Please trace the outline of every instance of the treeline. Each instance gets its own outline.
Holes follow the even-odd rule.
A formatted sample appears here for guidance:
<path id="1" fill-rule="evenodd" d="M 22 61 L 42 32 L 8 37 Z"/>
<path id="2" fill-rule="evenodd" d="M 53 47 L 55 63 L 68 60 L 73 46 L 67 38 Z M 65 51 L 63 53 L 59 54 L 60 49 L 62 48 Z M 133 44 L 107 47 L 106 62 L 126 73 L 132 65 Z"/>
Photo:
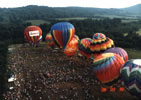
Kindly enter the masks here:
<path id="1" fill-rule="evenodd" d="M 139 10 L 141 9 L 136 10 L 134 9 L 136 6 L 132 9 L 131 7 L 129 11 L 128 8 L 124 9 L 110 9 L 94 8 L 78 7 L 52 7 L 31 5 L 30 6 L 14 8 L 0 8 L 0 22 L 14 23 L 16 22 L 21 23 L 23 21 L 28 20 L 41 19 L 46 20 L 56 18 L 63 18 L 80 17 L 84 17 L 89 18 L 98 17 L 98 18 L 103 15 L 106 16 L 104 15 L 124 16 L 132 16 L 132 17 L 136 15 L 135 11 L 141 12 Z M 137 13 L 138 18 L 140 14 L 141 13 Z M 141 5 L 137 5 L 140 6 L 141 6 Z M 132 11 L 134 12 L 131 12 Z"/>
<path id="2" fill-rule="evenodd" d="M 0 42 L 0 100 L 2 100 L 2 95 L 5 90 L 6 90 L 7 86 L 7 48 L 8 50 L 7 46 L 8 48 L 7 42 Z"/>
<path id="3" fill-rule="evenodd" d="M 114 40 L 116 46 L 119 46 L 125 48 L 140 48 L 141 50 L 141 43 L 140 45 L 141 37 L 140 35 L 136 33 L 141 27 L 141 21 L 128 23 L 122 23 L 122 20 L 117 18 L 114 19 L 109 19 L 99 20 L 95 20 L 89 19 L 80 21 L 76 20 L 70 21 L 76 28 L 76 34 L 78 34 L 80 38 L 91 37 L 92 39 L 92 35 L 95 33 L 99 33 L 99 32 L 103 33 L 108 37 L 109 37 Z"/>
<path id="4" fill-rule="evenodd" d="M 10 74 L 9 72 L 11 71 L 7 68 L 7 61 L 8 63 L 7 59 L 8 49 L 8 45 L 15 44 L 16 42 L 16 44 L 20 43 L 24 43 L 24 37 L 23 39 L 24 35 L 23 32 L 25 27 L 29 25 L 31 25 L 31 23 L 22 24 L 18 24 L 14 23 L 16 24 L 0 24 L 0 100 L 3 100 L 2 95 L 8 88 L 7 85 L 7 80 Z"/>
<path id="5" fill-rule="evenodd" d="M 122 23 L 121 19 L 110 19 L 96 20 L 88 19 L 86 20 L 70 20 L 69 22 L 73 24 L 76 30 L 76 35 L 78 35 L 80 39 L 88 37 L 92 38 L 93 34 L 98 32 L 102 32 L 103 33 L 108 37 L 109 37 L 114 40 L 116 46 L 122 47 L 125 48 L 132 48 L 141 49 L 141 45 L 140 40 L 141 42 L 141 36 L 135 32 L 138 31 L 141 27 L 141 21 L 128 23 Z M 18 43 L 24 43 L 24 29 L 28 26 L 33 24 L 31 23 L 27 23 L 23 22 L 19 23 L 20 22 L 14 22 L 16 23 L 4 24 L 0 23 L 0 98 L 1 96 L 2 98 L 2 94 L 7 88 L 6 84 L 7 82 L 8 75 L 7 68 L 7 53 L 8 45 Z M 60 21 L 54 20 L 50 20 L 49 19 L 50 23 L 49 25 L 48 23 L 39 25 L 41 28 L 43 32 L 43 40 L 45 40 L 46 33 L 47 34 L 50 30 L 51 26 Z M 1 98 L 0 99 L 1 100 Z"/>

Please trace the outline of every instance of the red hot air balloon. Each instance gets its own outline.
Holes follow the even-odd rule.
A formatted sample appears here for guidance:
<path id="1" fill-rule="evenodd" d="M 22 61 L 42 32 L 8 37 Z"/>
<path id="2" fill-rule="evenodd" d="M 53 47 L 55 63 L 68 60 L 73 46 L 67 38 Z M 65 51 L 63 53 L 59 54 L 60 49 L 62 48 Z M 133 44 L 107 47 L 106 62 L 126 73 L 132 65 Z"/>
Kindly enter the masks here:
<path id="1" fill-rule="evenodd" d="M 114 80 L 118 79 L 120 74 L 120 70 L 123 64 L 125 63 L 122 57 L 117 54 L 113 53 L 104 53 L 100 55 L 95 58 L 93 62 L 93 70 L 95 74 L 98 79 L 99 80 L 103 83 L 107 83 L 109 84 L 113 82 Z"/>
<path id="2" fill-rule="evenodd" d="M 75 32 L 75 28 L 74 27 L 71 23 L 65 22 L 61 22 L 57 23 L 51 27 L 51 34 L 53 38 L 54 41 L 58 47 L 65 49 L 66 45 L 71 41 L 74 36 Z"/>
<path id="3" fill-rule="evenodd" d="M 41 31 L 40 27 L 36 26 L 27 26 L 29 27 L 25 28 L 24 33 L 25 40 L 29 42 L 31 45 L 35 47 L 38 46 L 42 39 L 42 29 Z"/>
<path id="4" fill-rule="evenodd" d="M 119 54 L 122 58 L 123 56 L 124 61 L 127 62 L 128 58 L 128 54 L 127 53 L 123 48 L 115 47 L 113 48 L 107 49 L 107 50 L 103 52 L 105 53 L 114 53 Z"/>
<path id="5" fill-rule="evenodd" d="M 79 52 L 83 55 L 89 59 L 91 55 L 90 46 L 91 42 L 91 38 L 83 38 L 85 39 L 81 39 L 78 44 Z"/>
<path id="6" fill-rule="evenodd" d="M 68 56 L 73 56 L 76 51 L 77 51 L 78 47 L 78 37 L 76 36 L 74 36 L 70 42 L 69 42 L 64 50 L 64 53 Z"/>

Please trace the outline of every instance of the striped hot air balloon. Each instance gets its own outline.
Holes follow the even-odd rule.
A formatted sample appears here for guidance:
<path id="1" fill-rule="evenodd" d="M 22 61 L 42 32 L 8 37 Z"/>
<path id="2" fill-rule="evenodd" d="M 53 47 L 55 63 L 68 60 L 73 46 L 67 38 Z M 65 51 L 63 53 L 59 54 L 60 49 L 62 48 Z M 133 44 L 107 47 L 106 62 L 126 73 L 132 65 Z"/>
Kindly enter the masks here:
<path id="1" fill-rule="evenodd" d="M 114 44 L 113 40 L 105 36 L 105 35 L 101 33 L 98 33 L 94 34 L 94 35 L 90 45 L 90 49 L 91 51 L 94 55 L 94 57 L 95 57 L 100 54 L 104 52 L 106 50 L 113 47 L 114 45 Z"/>
<path id="2" fill-rule="evenodd" d="M 103 39 L 107 37 L 102 33 L 97 33 L 93 35 L 93 39 Z"/>
<path id="3" fill-rule="evenodd" d="M 122 58 L 123 56 L 124 61 L 126 62 L 128 59 L 128 55 L 126 51 L 122 48 L 118 47 L 114 47 L 114 48 L 107 49 L 107 50 L 103 52 L 105 53 L 114 53 L 119 54 Z"/>
<path id="4" fill-rule="evenodd" d="M 27 26 L 29 27 L 25 28 L 24 32 L 24 36 L 25 40 L 31 44 L 31 45 L 35 47 L 39 45 L 39 44 L 42 40 L 42 31 L 40 27 L 36 26 Z"/>
<path id="5" fill-rule="evenodd" d="M 83 55 L 89 59 L 91 55 L 90 46 L 91 40 L 93 39 L 89 38 L 83 38 L 85 39 L 81 39 L 78 44 L 79 52 Z"/>
<path id="6" fill-rule="evenodd" d="M 141 59 L 131 59 L 133 60 L 129 60 L 125 63 L 120 72 L 120 77 L 123 82 L 127 88 L 127 89 L 132 95 L 137 97 L 140 98 L 141 98 Z"/>
<path id="7" fill-rule="evenodd" d="M 75 28 L 74 27 L 71 23 L 67 22 L 61 22 L 57 23 L 51 27 L 51 34 L 53 38 L 54 41 L 58 47 L 65 49 L 66 45 L 71 41 L 74 36 L 75 32 Z"/>
<path id="8" fill-rule="evenodd" d="M 69 42 L 64 50 L 64 53 L 68 56 L 73 56 L 76 51 L 77 51 L 78 47 L 78 39 L 79 39 L 75 34 L 74 36 L 70 42 Z"/>
<path id="9" fill-rule="evenodd" d="M 93 62 L 93 70 L 95 74 L 98 79 L 99 80 L 103 83 L 106 84 L 106 83 L 110 84 L 111 83 L 115 80 L 119 78 L 120 73 L 120 69 L 124 63 L 124 61 L 122 57 L 117 54 L 113 53 L 104 53 L 100 55 L 95 58 Z"/>
<path id="10" fill-rule="evenodd" d="M 56 45 L 54 41 L 53 40 L 51 33 L 48 33 L 46 36 L 45 41 L 46 39 L 47 45 L 49 45 L 50 47 L 54 47 Z"/>
<path id="11" fill-rule="evenodd" d="M 80 40 L 78 36 L 79 35 L 74 35 L 75 39 L 76 37 L 78 41 Z"/>

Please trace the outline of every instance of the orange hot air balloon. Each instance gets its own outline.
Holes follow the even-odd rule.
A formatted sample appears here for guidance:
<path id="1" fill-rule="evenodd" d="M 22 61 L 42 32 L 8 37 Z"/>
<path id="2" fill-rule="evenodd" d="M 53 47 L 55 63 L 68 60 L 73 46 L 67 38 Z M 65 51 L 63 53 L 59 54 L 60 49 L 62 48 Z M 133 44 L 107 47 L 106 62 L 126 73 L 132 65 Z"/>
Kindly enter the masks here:
<path id="1" fill-rule="evenodd" d="M 120 74 L 120 70 L 124 63 L 125 63 L 123 58 L 119 55 L 115 53 L 104 53 L 100 55 L 95 58 L 93 62 L 93 70 L 95 74 L 98 79 L 99 80 L 103 83 L 107 83 L 109 84 L 113 82 L 115 80 L 119 78 Z"/>
<path id="2" fill-rule="evenodd" d="M 74 36 L 70 42 L 69 42 L 64 50 L 64 53 L 68 56 L 73 56 L 76 51 L 77 51 L 78 47 L 78 40 L 77 36 Z"/>
<path id="3" fill-rule="evenodd" d="M 75 34 L 74 37 L 76 37 L 78 41 L 80 40 L 78 36 L 78 35 Z"/>
<path id="4" fill-rule="evenodd" d="M 27 26 L 29 27 L 25 28 L 24 32 L 24 36 L 25 40 L 31 44 L 31 45 L 35 47 L 39 45 L 42 39 L 42 31 L 40 27 L 36 26 Z"/>
<path id="5" fill-rule="evenodd" d="M 89 38 L 83 38 L 85 39 L 81 39 L 78 44 L 79 52 L 83 55 L 89 59 L 91 55 L 92 51 L 91 53 L 90 48 L 91 40 L 93 39 Z"/>
<path id="6" fill-rule="evenodd" d="M 49 47 L 54 47 L 56 45 L 54 41 L 53 40 L 51 33 L 49 33 L 47 34 L 45 40 L 46 38 L 47 45 L 51 46 Z"/>

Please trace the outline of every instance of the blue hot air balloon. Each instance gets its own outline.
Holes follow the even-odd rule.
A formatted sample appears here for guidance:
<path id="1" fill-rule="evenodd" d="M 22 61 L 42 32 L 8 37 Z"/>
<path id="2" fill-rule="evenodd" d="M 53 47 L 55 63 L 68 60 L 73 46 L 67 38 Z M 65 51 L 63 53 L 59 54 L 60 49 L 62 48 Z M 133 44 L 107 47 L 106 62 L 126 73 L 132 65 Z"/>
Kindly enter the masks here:
<path id="1" fill-rule="evenodd" d="M 65 49 L 66 45 L 71 41 L 74 36 L 75 32 L 75 28 L 74 27 L 71 23 L 67 22 L 61 22 L 54 24 L 51 28 L 51 34 L 53 38 L 54 41 L 58 47 Z"/>

